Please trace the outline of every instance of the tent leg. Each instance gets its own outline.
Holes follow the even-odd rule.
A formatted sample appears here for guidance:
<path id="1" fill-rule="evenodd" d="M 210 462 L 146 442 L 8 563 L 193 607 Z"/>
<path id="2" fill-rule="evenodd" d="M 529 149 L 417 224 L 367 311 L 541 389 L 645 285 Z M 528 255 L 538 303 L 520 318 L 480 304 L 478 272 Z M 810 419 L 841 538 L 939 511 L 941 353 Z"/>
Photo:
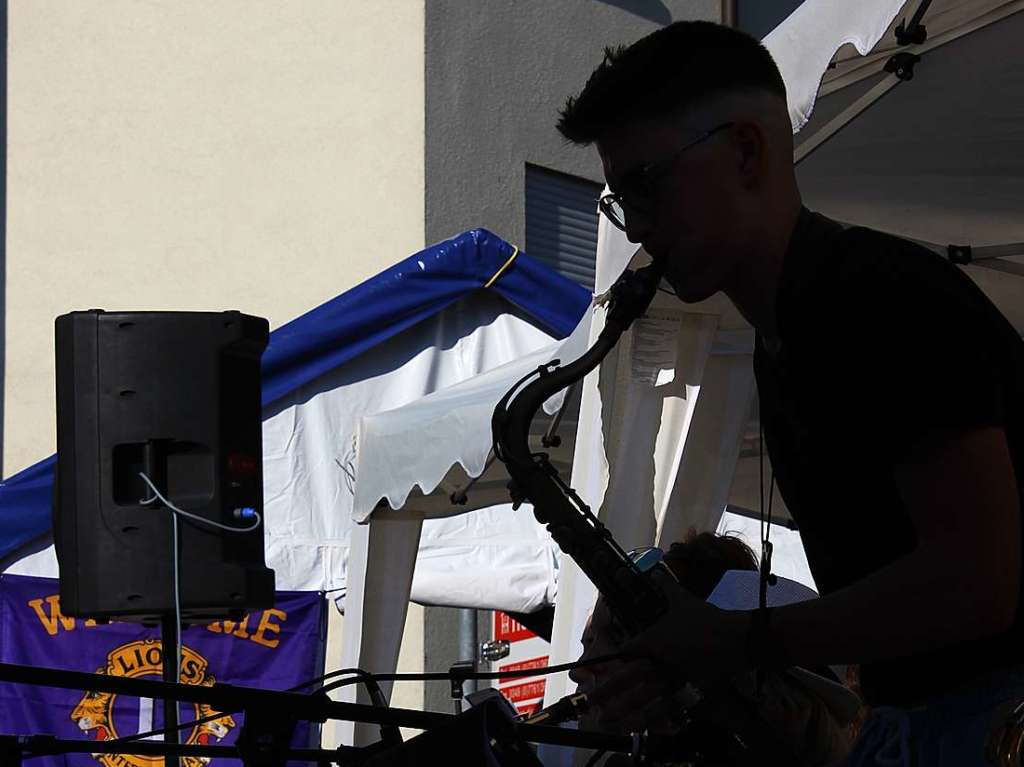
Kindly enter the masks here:
<path id="1" fill-rule="evenodd" d="M 595 603 L 597 592 L 592 583 L 570 557 L 562 556 L 558 579 L 558 595 L 556 601 L 549 664 L 554 665 L 576 660 L 582 652 L 581 635 L 581 626 L 585 625 Z M 545 688 L 544 706 L 548 706 L 576 689 L 576 684 L 568 678 L 568 671 L 548 676 Z"/>
<path id="2" fill-rule="evenodd" d="M 692 526 L 699 531 L 714 531 L 727 504 L 744 431 L 755 392 L 755 386 L 750 355 L 711 355 L 704 369 L 698 401 L 678 463 L 677 471 L 659 521 L 658 545 L 667 549 L 672 542 L 682 540 Z"/>
<path id="3" fill-rule="evenodd" d="M 461 608 L 459 612 L 459 661 L 472 661 L 476 670 L 478 663 L 477 639 L 478 635 L 478 611 L 474 608 Z M 477 690 L 479 684 L 474 680 L 467 680 L 463 685 L 464 694 L 467 695 Z"/>
<path id="4" fill-rule="evenodd" d="M 372 516 L 367 524 L 353 526 L 351 535 L 346 582 L 345 615 L 343 628 L 342 667 L 354 667 L 375 673 L 391 673 L 396 669 L 404 628 L 423 519 L 422 512 L 404 509 L 395 511 L 389 509 Z M 378 726 L 342 722 L 341 741 L 347 745 L 367 745 L 380 739 Z M 352 702 L 371 703 L 364 686 L 354 685 L 343 689 L 342 699 Z M 390 699 L 392 683 L 380 683 L 385 696 Z"/>

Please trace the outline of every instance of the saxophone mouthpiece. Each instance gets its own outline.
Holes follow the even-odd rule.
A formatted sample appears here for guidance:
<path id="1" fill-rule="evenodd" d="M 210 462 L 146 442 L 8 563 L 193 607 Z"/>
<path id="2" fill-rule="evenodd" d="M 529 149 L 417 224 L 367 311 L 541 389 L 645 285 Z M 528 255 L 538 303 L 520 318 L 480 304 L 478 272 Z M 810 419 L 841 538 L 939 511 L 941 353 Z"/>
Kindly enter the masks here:
<path id="1" fill-rule="evenodd" d="M 609 312 L 609 321 L 619 325 L 624 329 L 645 311 L 652 301 L 656 293 L 664 271 L 663 265 L 658 261 L 635 271 L 625 271 L 611 289 L 611 308 Z"/>

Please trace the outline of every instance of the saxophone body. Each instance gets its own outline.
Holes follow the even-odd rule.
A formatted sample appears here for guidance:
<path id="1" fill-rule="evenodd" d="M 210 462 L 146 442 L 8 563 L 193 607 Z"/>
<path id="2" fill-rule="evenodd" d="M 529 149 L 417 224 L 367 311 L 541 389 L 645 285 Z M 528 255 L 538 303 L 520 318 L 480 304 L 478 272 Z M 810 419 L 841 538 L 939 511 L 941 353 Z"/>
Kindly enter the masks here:
<path id="1" fill-rule="evenodd" d="M 595 343 L 581 358 L 562 367 L 557 359 L 534 372 L 536 378 L 524 386 L 518 384 L 501 399 L 492 416 L 495 455 L 505 464 L 510 477 L 509 490 L 514 504 L 531 502 L 537 520 L 546 527 L 561 550 L 572 558 L 593 582 L 625 629 L 632 635 L 654 623 L 667 608 L 668 602 L 658 585 L 634 564 L 605 527 L 572 489 L 561 479 L 545 453 L 531 451 L 528 442 L 531 421 L 545 400 L 583 378 L 601 362 L 635 318 L 642 314 L 652 300 L 661 276 L 661 270 L 652 265 L 634 273 L 628 272 L 613 286 L 605 326 Z"/>

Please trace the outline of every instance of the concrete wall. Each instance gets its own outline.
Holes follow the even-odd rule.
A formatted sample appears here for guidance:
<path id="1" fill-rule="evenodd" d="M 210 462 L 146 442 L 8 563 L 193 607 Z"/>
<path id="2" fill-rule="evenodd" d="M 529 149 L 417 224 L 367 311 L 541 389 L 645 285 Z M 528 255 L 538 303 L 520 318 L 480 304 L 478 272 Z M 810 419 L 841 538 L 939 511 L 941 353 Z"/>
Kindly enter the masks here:
<path id="1" fill-rule="evenodd" d="M 430 243 L 480 225 L 521 246 L 525 244 L 525 166 L 528 162 L 603 183 L 600 166 L 594 150 L 568 147 L 553 126 L 566 97 L 577 93 L 600 60 L 605 45 L 631 42 L 670 22 L 683 19 L 720 19 L 722 0 L 527 0 L 481 3 L 476 0 L 428 0 L 426 8 L 426 237 Z"/>
<path id="2" fill-rule="evenodd" d="M 53 318 L 73 309 L 237 309 L 268 317 L 275 327 L 424 246 L 424 5 L 414 1 L 253 3 L 242 0 L 11 0 L 9 7 L 9 79 L 7 211 L 4 476 L 54 451 Z"/>

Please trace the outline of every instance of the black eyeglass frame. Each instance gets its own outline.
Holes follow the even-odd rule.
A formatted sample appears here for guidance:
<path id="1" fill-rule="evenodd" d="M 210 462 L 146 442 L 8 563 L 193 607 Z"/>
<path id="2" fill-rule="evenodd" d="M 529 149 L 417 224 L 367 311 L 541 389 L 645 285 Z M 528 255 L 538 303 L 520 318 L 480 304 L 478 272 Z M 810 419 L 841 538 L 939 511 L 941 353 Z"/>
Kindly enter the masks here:
<path id="1" fill-rule="evenodd" d="M 614 211 L 617 203 L 624 215 L 627 208 L 637 211 L 646 211 L 651 208 L 655 196 L 653 188 L 655 182 L 665 175 L 682 154 L 722 131 L 735 125 L 732 120 L 718 125 L 704 132 L 685 144 L 668 157 L 644 165 L 626 174 L 621 185 L 625 191 L 617 193 L 609 193 L 601 196 L 598 201 L 599 210 L 614 226 L 622 231 L 626 230 L 625 220 Z M 647 187 L 647 191 L 635 191 Z M 646 198 L 646 204 L 639 201 Z M 629 191 L 632 186 L 634 192 Z"/>

